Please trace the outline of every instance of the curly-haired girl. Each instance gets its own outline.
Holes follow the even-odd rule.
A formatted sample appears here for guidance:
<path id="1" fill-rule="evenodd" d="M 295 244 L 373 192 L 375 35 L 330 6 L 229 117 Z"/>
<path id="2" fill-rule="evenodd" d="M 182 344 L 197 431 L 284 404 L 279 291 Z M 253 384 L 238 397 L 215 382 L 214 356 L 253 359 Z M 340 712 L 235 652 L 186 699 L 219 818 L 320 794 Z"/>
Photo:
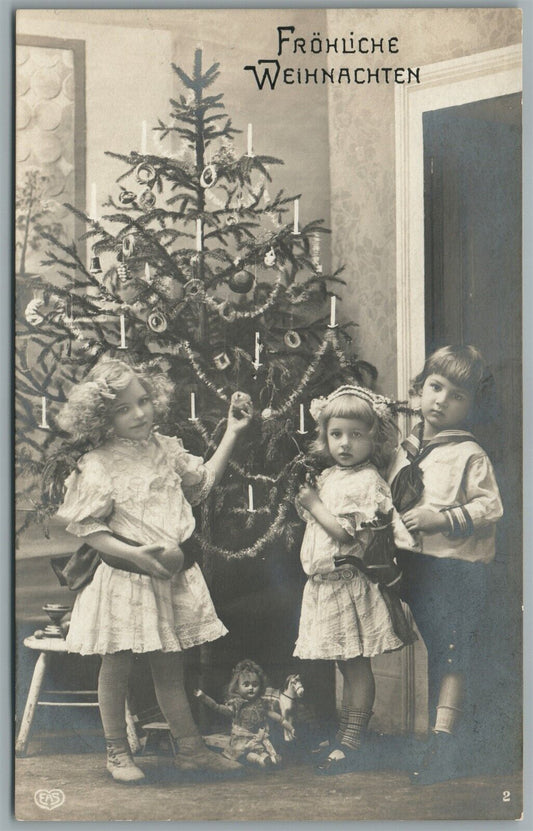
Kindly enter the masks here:
<path id="1" fill-rule="evenodd" d="M 161 372 L 138 370 L 119 360 L 109 360 L 99 363 L 80 384 L 73 387 L 58 419 L 59 426 L 76 439 L 85 438 L 93 448 L 82 456 L 66 482 L 66 493 L 58 515 L 69 523 L 66 530 L 81 537 L 101 553 L 102 560 L 91 582 L 76 596 L 66 647 L 71 652 L 102 655 L 98 686 L 98 698 L 107 746 L 107 769 L 118 782 L 138 782 L 145 777 L 131 757 L 126 738 L 125 699 L 134 653 L 148 653 L 158 702 L 179 747 L 175 764 L 181 770 L 226 770 L 236 766 L 206 748 L 193 721 L 183 682 L 183 650 L 223 636 L 227 631 L 217 616 L 199 565 L 186 563 L 179 544 L 191 537 L 195 524 L 191 506 L 203 500 L 221 477 L 238 436 L 251 420 L 251 403 L 245 394 L 235 393 L 228 415 L 227 429 L 215 453 L 207 462 L 186 452 L 181 440 L 156 433 L 153 423 L 166 409 L 173 387 Z"/>

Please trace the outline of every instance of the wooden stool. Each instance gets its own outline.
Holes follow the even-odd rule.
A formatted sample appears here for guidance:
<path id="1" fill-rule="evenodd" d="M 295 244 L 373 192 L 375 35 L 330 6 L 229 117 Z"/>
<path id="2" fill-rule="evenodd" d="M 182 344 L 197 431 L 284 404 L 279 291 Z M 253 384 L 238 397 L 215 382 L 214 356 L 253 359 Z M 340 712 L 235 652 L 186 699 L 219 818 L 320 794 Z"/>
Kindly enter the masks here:
<path id="1" fill-rule="evenodd" d="M 152 722 L 142 725 L 142 729 L 147 733 L 142 747 L 141 756 L 149 752 L 150 745 L 154 744 L 156 748 L 163 737 L 168 741 L 173 756 L 175 756 L 177 752 L 177 745 L 171 733 L 168 723 L 164 722 Z"/>
<path id="2" fill-rule="evenodd" d="M 62 707 L 98 707 L 98 700 L 76 700 L 76 697 L 93 698 L 97 696 L 97 690 L 41 690 L 52 653 L 62 653 L 67 654 L 66 641 L 61 638 L 38 638 L 31 636 L 24 639 L 24 645 L 28 648 L 39 652 L 31 682 L 16 744 L 15 751 L 17 756 L 25 756 L 35 713 L 37 706 Z M 133 717 L 126 702 L 126 719 L 128 740 L 132 753 L 137 752 L 140 747 Z M 55 696 L 63 696 L 63 700 L 40 700 L 41 692 L 51 693 Z"/>

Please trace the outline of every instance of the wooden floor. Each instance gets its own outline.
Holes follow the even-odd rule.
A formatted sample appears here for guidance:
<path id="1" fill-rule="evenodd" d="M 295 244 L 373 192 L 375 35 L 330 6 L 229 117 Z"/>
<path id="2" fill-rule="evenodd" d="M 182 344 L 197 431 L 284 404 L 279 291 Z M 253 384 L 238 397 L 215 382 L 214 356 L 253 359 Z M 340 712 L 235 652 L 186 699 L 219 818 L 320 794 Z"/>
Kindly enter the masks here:
<path id="1" fill-rule="evenodd" d="M 106 771 L 103 754 L 91 752 L 75 754 L 40 754 L 16 760 L 15 777 L 15 812 L 17 820 L 85 821 L 135 820 L 140 821 L 174 820 L 185 821 L 221 820 L 263 821 L 414 820 L 509 820 L 520 818 L 522 801 L 521 775 L 476 777 L 424 787 L 412 787 L 406 773 L 391 771 L 352 773 L 331 777 L 318 776 L 310 764 L 293 764 L 271 773 L 252 770 L 235 780 L 189 779 L 172 770 L 170 757 L 162 756 L 141 757 L 137 760 L 147 774 L 143 785 L 127 786 L 116 784 Z M 38 806 L 39 792 L 52 793 L 52 801 L 63 802 L 52 810 Z"/>

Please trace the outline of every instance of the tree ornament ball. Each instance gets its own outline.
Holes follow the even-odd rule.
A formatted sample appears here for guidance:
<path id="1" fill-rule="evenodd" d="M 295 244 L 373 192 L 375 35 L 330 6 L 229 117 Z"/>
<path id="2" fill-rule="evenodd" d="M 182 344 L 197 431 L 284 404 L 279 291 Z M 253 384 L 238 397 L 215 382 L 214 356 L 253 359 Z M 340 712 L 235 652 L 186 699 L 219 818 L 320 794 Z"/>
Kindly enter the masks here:
<path id="1" fill-rule="evenodd" d="M 230 276 L 228 283 L 231 290 L 237 293 L 246 293 L 250 291 L 254 282 L 254 275 L 249 271 L 243 269 Z"/>
<path id="2" fill-rule="evenodd" d="M 229 357 L 226 352 L 222 352 L 214 356 L 213 361 L 215 366 L 217 370 L 222 371 L 226 369 L 230 366 L 231 362 Z"/>
<path id="3" fill-rule="evenodd" d="M 184 285 L 185 293 L 190 297 L 196 297 L 203 292 L 203 284 L 201 280 L 197 279 L 191 279 Z"/>
<path id="4" fill-rule="evenodd" d="M 168 324 L 166 317 L 163 312 L 159 311 L 154 311 L 148 315 L 147 322 L 150 329 L 157 334 L 165 332 L 167 328 Z"/>
<path id="5" fill-rule="evenodd" d="M 270 248 L 264 255 L 264 263 L 266 267 L 273 267 L 276 262 L 276 255 L 274 249 Z"/>
<path id="6" fill-rule="evenodd" d="M 142 210 L 148 210 L 152 209 L 155 205 L 156 201 L 156 196 L 150 188 L 146 188 L 138 197 L 138 204 Z"/>
<path id="7" fill-rule="evenodd" d="M 204 169 L 201 175 L 200 183 L 203 188 L 211 188 L 216 183 L 218 176 L 217 170 L 215 164 L 208 164 Z"/>
<path id="8" fill-rule="evenodd" d="M 150 164 L 146 163 L 142 163 L 137 166 L 135 173 L 138 183 L 141 184 L 149 185 L 153 184 L 156 178 L 156 171 L 154 167 Z"/>
<path id="9" fill-rule="evenodd" d="M 261 413 L 261 416 L 263 420 L 267 420 L 271 418 L 272 416 L 272 409 L 270 408 L 264 408 Z"/>
<path id="10" fill-rule="evenodd" d="M 284 336 L 284 342 L 286 346 L 292 349 L 297 349 L 301 344 L 301 338 L 297 331 L 292 330 L 288 330 Z"/>
<path id="11" fill-rule="evenodd" d="M 125 206 L 130 205 L 134 203 L 136 199 L 136 195 L 134 192 L 127 190 L 121 190 L 118 196 L 118 200 L 121 205 Z"/>

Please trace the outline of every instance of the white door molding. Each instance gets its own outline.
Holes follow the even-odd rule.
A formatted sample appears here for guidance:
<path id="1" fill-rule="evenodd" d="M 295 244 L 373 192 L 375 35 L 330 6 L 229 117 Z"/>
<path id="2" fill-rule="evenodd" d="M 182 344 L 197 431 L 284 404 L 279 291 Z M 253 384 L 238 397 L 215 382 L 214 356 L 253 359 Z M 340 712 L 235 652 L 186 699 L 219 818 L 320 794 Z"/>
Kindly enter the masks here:
<path id="1" fill-rule="evenodd" d="M 407 398 L 411 379 L 422 368 L 425 356 L 424 259 L 423 134 L 422 117 L 425 112 L 519 92 L 522 90 L 522 55 L 521 44 L 512 46 L 425 66 L 420 71 L 421 83 L 416 85 L 397 85 L 395 89 L 396 157 L 396 229 L 397 263 L 396 297 L 397 303 L 397 375 L 399 400 Z"/>

